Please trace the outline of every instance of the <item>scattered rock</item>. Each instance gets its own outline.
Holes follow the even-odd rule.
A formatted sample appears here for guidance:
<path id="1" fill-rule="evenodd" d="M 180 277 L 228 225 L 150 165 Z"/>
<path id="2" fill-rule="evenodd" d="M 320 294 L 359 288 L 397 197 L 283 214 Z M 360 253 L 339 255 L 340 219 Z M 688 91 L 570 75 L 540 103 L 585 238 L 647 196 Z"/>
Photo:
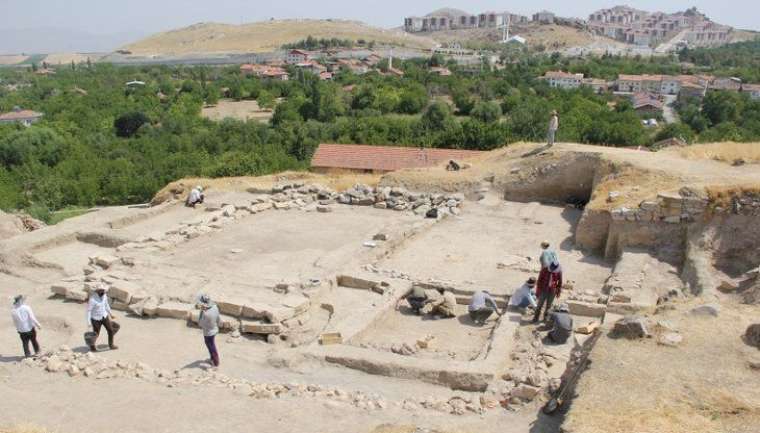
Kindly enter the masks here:
<path id="1" fill-rule="evenodd" d="M 718 317 L 720 310 L 720 306 L 717 304 L 706 304 L 694 308 L 691 310 L 691 314 L 699 316 L 707 316 Z"/>
<path id="2" fill-rule="evenodd" d="M 760 349 L 760 323 L 756 323 L 749 326 L 745 333 L 745 340 L 748 345 L 755 347 Z"/>
<path id="3" fill-rule="evenodd" d="M 670 347 L 675 347 L 679 345 L 683 341 L 683 337 L 679 334 L 675 332 L 665 332 L 667 333 L 660 334 L 657 340 L 658 344 Z"/>
<path id="4" fill-rule="evenodd" d="M 630 339 L 637 339 L 651 336 L 650 335 L 647 329 L 646 319 L 639 316 L 627 316 L 615 323 L 612 332 L 614 336 Z"/>

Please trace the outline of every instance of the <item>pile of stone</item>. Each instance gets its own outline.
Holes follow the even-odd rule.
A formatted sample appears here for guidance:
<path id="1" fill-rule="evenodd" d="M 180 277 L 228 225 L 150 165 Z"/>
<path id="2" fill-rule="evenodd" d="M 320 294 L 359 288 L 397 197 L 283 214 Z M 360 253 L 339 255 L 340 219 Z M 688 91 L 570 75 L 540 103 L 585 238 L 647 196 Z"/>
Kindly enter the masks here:
<path id="1" fill-rule="evenodd" d="M 38 358 L 25 358 L 20 364 L 30 367 L 40 368 L 50 373 L 67 374 L 72 377 L 79 377 L 98 380 L 104 380 L 120 378 L 130 378 L 169 387 L 190 386 L 206 386 L 225 387 L 237 394 L 249 396 L 254 399 L 313 398 L 327 400 L 326 404 L 336 407 L 343 404 L 369 411 L 384 410 L 392 404 L 410 411 L 429 409 L 453 414 L 480 413 L 480 407 L 467 395 L 458 395 L 445 399 L 436 399 L 432 397 L 416 400 L 407 399 L 393 403 L 388 402 L 378 394 L 370 394 L 360 391 L 349 391 L 338 388 L 314 384 L 282 383 L 258 383 L 243 379 L 229 377 L 210 368 L 197 371 L 184 369 L 171 371 L 153 368 L 141 362 L 129 362 L 109 360 L 92 353 L 75 353 L 68 346 L 63 346 L 57 350 L 45 353 Z"/>
<path id="2" fill-rule="evenodd" d="M 412 210 L 415 214 L 425 216 L 433 209 L 437 209 L 440 215 L 448 213 L 457 216 L 460 212 L 460 207 L 464 199 L 464 194 L 435 194 L 411 192 L 401 187 L 382 187 L 374 188 L 367 185 L 358 184 L 336 196 L 335 200 L 341 204 L 363 206 L 372 206 L 379 209 L 391 209 L 397 211 Z"/>
<path id="3" fill-rule="evenodd" d="M 533 334 L 528 336 L 524 335 L 517 339 L 515 348 L 512 353 L 513 367 L 498 379 L 489 384 L 481 399 L 481 404 L 486 408 L 493 408 L 500 405 L 512 408 L 516 408 L 558 390 L 561 384 L 560 378 L 566 367 L 567 360 L 556 359 L 556 355 L 545 350 L 538 334 Z"/>

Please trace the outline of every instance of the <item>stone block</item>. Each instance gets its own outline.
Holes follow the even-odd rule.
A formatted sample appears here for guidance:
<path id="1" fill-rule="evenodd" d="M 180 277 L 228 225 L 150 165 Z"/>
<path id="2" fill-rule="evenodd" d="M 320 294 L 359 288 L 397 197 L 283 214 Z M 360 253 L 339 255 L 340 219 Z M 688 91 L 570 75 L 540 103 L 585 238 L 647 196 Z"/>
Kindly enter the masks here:
<path id="1" fill-rule="evenodd" d="M 164 318 L 170 318 L 174 319 L 187 320 L 191 311 L 192 311 L 193 307 L 189 304 L 182 303 L 178 302 L 168 302 L 159 305 L 156 309 L 156 316 Z"/>
<path id="2" fill-rule="evenodd" d="M 327 345 L 342 344 L 343 341 L 341 333 L 337 332 L 331 333 L 324 333 L 319 336 L 319 341 L 321 345 Z"/>
<path id="3" fill-rule="evenodd" d="M 120 259 L 118 257 L 110 255 L 104 255 L 95 257 L 93 263 L 98 266 L 104 269 L 108 269 L 115 264 L 120 262 Z"/>
<path id="4" fill-rule="evenodd" d="M 133 283 L 125 281 L 115 280 L 111 285 L 108 291 L 108 296 L 112 299 L 119 301 L 127 305 L 131 303 L 132 293 L 136 293 L 140 291 L 140 287 Z"/>
<path id="5" fill-rule="evenodd" d="M 73 289 L 71 285 L 63 284 L 58 283 L 60 284 L 53 284 L 50 288 L 52 294 L 65 297 L 69 291 Z"/>
<path id="6" fill-rule="evenodd" d="M 586 335 L 593 333 L 595 329 L 597 329 L 600 325 L 599 321 L 594 320 L 584 325 L 580 326 L 575 329 L 575 332 Z"/>
<path id="7" fill-rule="evenodd" d="M 70 290 L 65 294 L 65 299 L 70 301 L 83 303 L 87 301 L 89 296 L 88 293 L 82 290 Z"/>
<path id="8" fill-rule="evenodd" d="M 699 316 L 707 316 L 718 317 L 720 310 L 720 305 L 716 304 L 707 304 L 701 305 L 696 307 L 691 310 L 691 314 Z"/>
<path id="9" fill-rule="evenodd" d="M 352 276 L 344 275 L 339 275 L 337 278 L 337 282 L 339 286 L 366 290 L 373 290 L 375 287 L 380 285 L 380 282 Z"/>
<path id="10" fill-rule="evenodd" d="M 629 339 L 645 338 L 650 335 L 647 329 L 646 319 L 639 316 L 628 316 L 614 323 L 613 334 L 617 336 Z"/>
<path id="11" fill-rule="evenodd" d="M 130 305 L 126 303 L 119 301 L 112 301 L 110 305 L 113 310 L 119 311 L 126 312 L 130 311 L 129 306 L 130 308 Z"/>
<path id="12" fill-rule="evenodd" d="M 243 310 L 243 303 L 236 301 L 227 300 L 225 301 L 216 301 L 216 302 L 221 314 L 223 314 L 235 317 L 241 317 Z"/>
<path id="13" fill-rule="evenodd" d="M 281 322 L 292 318 L 297 315 L 296 309 L 284 306 L 279 307 L 272 307 L 267 311 L 265 313 L 265 318 L 271 323 L 279 324 Z"/>
<path id="14" fill-rule="evenodd" d="M 567 301 L 566 303 L 569 309 L 570 314 L 579 316 L 592 317 L 604 317 L 606 310 L 606 306 L 602 304 L 590 303 L 583 302 L 577 301 Z"/>
<path id="15" fill-rule="evenodd" d="M 243 305 L 240 317 L 247 319 L 265 319 L 268 311 L 272 309 L 271 305 L 264 303 L 248 303 Z"/>
<path id="16" fill-rule="evenodd" d="M 534 399 L 538 394 L 540 392 L 540 388 L 526 384 L 521 384 L 511 390 L 511 396 L 524 400 L 530 401 Z"/>
<path id="17" fill-rule="evenodd" d="M 265 201 L 267 202 L 258 203 L 250 206 L 249 208 L 249 212 L 254 213 L 258 213 L 272 208 L 274 204 L 270 201 Z"/>
<path id="18" fill-rule="evenodd" d="M 328 213 L 332 212 L 332 208 L 330 206 L 321 204 L 316 207 L 317 212 L 322 213 Z"/>
<path id="19" fill-rule="evenodd" d="M 250 321 L 242 321 L 240 328 L 241 333 L 256 334 L 266 335 L 271 334 L 280 334 L 283 328 L 281 324 L 277 323 L 252 322 Z"/>

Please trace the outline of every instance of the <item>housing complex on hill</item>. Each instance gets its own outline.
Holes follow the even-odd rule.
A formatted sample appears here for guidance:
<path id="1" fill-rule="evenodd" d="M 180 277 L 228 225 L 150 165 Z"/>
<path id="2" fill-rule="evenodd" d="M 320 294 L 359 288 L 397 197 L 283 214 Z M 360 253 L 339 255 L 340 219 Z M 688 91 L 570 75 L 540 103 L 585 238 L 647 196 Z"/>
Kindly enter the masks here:
<path id="1" fill-rule="evenodd" d="M 612 8 L 599 10 L 589 15 L 588 28 L 597 34 L 606 36 L 626 43 L 638 45 L 654 45 L 671 39 L 675 37 L 691 46 L 706 46 L 723 44 L 728 42 L 733 31 L 732 27 L 715 23 L 694 8 L 681 12 L 669 14 L 661 12 L 649 12 L 625 6 L 617 6 Z"/>
<path id="2" fill-rule="evenodd" d="M 463 11 L 444 9 L 432 13 L 423 17 L 408 17 L 404 19 L 404 29 L 409 33 L 420 32 L 464 29 L 493 28 L 502 27 L 510 23 L 513 24 L 526 23 L 530 20 L 527 16 L 506 12 L 485 12 L 478 14 L 469 14 Z"/>

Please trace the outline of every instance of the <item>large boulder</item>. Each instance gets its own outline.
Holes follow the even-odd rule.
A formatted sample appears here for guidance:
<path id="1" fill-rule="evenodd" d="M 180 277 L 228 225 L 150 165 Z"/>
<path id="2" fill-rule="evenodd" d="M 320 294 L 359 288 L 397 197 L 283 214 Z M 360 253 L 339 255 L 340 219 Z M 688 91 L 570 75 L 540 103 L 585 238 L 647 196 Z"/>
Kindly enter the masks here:
<path id="1" fill-rule="evenodd" d="M 640 316 L 627 316 L 615 323 L 612 332 L 613 336 L 630 339 L 637 339 L 651 336 L 648 331 L 646 319 Z"/>

